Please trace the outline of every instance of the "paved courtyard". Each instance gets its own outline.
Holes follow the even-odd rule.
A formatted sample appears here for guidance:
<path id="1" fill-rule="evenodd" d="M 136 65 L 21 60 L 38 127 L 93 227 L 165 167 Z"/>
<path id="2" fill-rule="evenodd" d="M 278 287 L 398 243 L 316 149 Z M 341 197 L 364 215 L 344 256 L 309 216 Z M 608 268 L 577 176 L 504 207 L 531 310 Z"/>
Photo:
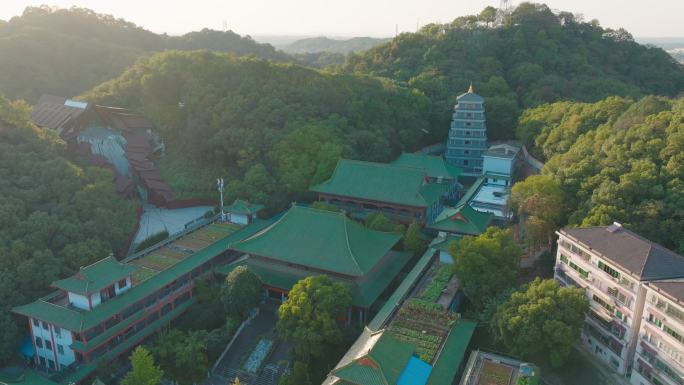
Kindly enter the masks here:
<path id="1" fill-rule="evenodd" d="M 276 385 L 279 379 L 289 368 L 289 357 L 290 345 L 276 337 L 275 327 L 277 318 L 275 313 L 276 305 L 272 302 L 267 302 L 260 310 L 259 314 L 247 325 L 218 365 L 211 378 L 206 381 L 204 385 L 224 385 L 236 377 L 240 378 L 242 384 L 249 385 Z M 275 337 L 275 346 L 264 362 L 261 370 L 256 374 L 248 373 L 244 368 L 244 363 L 262 336 Z"/>

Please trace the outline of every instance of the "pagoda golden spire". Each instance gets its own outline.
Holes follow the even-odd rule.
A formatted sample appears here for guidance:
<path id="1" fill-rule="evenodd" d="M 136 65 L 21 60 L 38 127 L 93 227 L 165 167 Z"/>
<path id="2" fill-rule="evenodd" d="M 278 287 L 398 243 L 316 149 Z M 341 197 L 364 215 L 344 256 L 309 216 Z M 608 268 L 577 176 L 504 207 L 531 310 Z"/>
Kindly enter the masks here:
<path id="1" fill-rule="evenodd" d="M 472 81 L 471 81 L 468 89 L 468 93 L 474 93 L 474 91 Z"/>

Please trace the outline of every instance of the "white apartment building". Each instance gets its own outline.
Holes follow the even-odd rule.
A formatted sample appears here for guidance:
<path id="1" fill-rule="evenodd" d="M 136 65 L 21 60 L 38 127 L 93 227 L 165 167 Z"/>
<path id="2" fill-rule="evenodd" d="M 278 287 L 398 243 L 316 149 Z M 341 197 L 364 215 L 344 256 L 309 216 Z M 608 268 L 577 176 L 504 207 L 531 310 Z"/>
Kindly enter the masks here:
<path id="1" fill-rule="evenodd" d="M 622 375 L 628 375 L 632 369 L 645 313 L 644 308 L 647 296 L 648 284 L 657 281 L 684 278 L 684 258 L 667 249 L 623 228 L 620 224 L 616 223 L 610 226 L 565 229 L 558 231 L 559 238 L 555 274 L 555 278 L 564 285 L 570 285 L 585 288 L 590 307 L 582 332 L 582 342 L 594 355 L 614 368 L 616 372 Z M 644 385 L 652 383 L 644 381 Z"/>
<path id="2" fill-rule="evenodd" d="M 684 280 L 650 282 L 646 286 L 646 298 L 634 364 L 634 369 L 631 376 L 631 383 L 635 385 L 679 385 L 684 384 Z"/>

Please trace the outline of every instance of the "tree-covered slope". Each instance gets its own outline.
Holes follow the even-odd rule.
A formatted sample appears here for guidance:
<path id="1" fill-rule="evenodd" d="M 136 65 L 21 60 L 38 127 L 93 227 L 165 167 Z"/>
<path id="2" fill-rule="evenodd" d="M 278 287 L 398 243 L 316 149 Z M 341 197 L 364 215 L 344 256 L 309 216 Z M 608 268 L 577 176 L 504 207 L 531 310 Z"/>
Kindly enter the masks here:
<path id="1" fill-rule="evenodd" d="M 143 29 L 130 22 L 81 8 L 55 9 L 43 7 L 27 7 L 22 16 L 13 18 L 7 22 L 0 22 L 0 89 L 11 99 L 23 98 L 29 101 L 35 101 L 43 93 L 71 96 L 78 94 L 119 75 L 139 57 L 154 51 L 169 49 L 181 49 L 185 50 L 208 49 L 244 54 L 251 54 L 275 60 L 285 60 L 288 56 L 266 44 L 259 44 L 247 37 L 242 37 L 232 32 L 204 30 L 180 36 L 159 35 Z"/>
<path id="2" fill-rule="evenodd" d="M 127 240 L 134 227 L 135 207 L 132 202 L 123 200 L 116 194 L 112 182 L 112 172 L 107 169 L 92 167 L 83 168 L 65 158 L 66 145 L 51 132 L 39 129 L 28 121 L 28 107 L 21 103 L 11 103 L 0 96 L 0 291 L 0 313 L 7 315 L 10 307 L 33 300 L 38 296 L 46 293 L 51 282 L 74 272 L 79 268 L 107 256 L 111 252 L 125 251 Z M 8 340 L 0 333 L 0 362 L 11 352 L 5 344 Z M 4 318 L 0 318 L 0 329 L 5 330 Z"/>
<path id="3" fill-rule="evenodd" d="M 594 103 L 560 102 L 542 106 L 523 112 L 518 130 L 521 139 L 547 160 L 543 173 L 551 176 L 560 183 L 562 190 L 562 201 L 567 205 L 566 222 L 571 225 L 605 225 L 617 221 L 647 238 L 684 253 L 684 98 L 672 100 L 660 97 L 647 96 L 638 101 L 613 97 Z M 544 197 L 545 191 L 539 190 L 535 199 L 538 204 L 559 201 L 553 197 Z"/>
<path id="4" fill-rule="evenodd" d="M 282 47 L 283 51 L 290 53 L 297 54 L 324 52 L 346 54 L 363 51 L 374 47 L 391 40 L 387 38 L 357 37 L 346 39 L 335 39 L 322 36 L 318 37 L 300 39 L 288 45 Z"/>
<path id="5" fill-rule="evenodd" d="M 511 138 L 519 109 L 564 99 L 595 101 L 614 95 L 636 97 L 647 94 L 674 96 L 684 89 L 684 68 L 661 49 L 638 45 L 625 30 L 614 31 L 600 27 L 597 21 L 584 22 L 569 13 L 554 14 L 546 5 L 523 3 L 508 16 L 501 27 L 493 27 L 494 8 L 488 7 L 481 15 L 460 17 L 449 24 L 424 26 L 418 33 L 404 33 L 388 43 L 350 57 L 342 70 L 351 73 L 363 73 L 387 77 L 404 82 L 425 92 L 434 103 L 431 122 L 438 137 L 444 137 L 449 126 L 450 110 L 455 101 L 455 96 L 463 92 L 472 80 L 476 91 L 486 98 L 488 109 L 487 114 L 490 137 L 494 139 Z"/>
<path id="6" fill-rule="evenodd" d="M 139 61 L 121 76 L 96 88 L 82 97 L 90 101 L 139 109 L 156 122 L 167 144 L 168 152 L 161 164 L 162 173 L 178 193 L 196 197 L 215 193 L 212 184 L 215 177 L 224 176 L 232 181 L 226 188 L 230 198 L 237 196 L 267 203 L 272 207 L 282 207 L 330 174 L 340 155 L 367 160 L 389 160 L 403 150 L 411 150 L 423 144 L 430 102 L 420 92 L 397 86 L 389 80 L 347 75 L 334 75 L 291 64 L 279 64 L 256 58 L 237 58 L 230 55 L 205 51 L 191 52 L 169 51 Z"/>

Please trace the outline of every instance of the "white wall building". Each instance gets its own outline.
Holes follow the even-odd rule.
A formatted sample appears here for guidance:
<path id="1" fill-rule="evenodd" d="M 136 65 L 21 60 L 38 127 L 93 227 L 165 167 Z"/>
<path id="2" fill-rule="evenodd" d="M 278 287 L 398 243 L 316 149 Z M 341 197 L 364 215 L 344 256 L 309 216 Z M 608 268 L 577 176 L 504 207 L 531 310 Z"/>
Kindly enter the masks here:
<path id="1" fill-rule="evenodd" d="M 663 384 L 676 385 L 684 384 L 684 280 L 679 280 L 651 282 L 646 285 L 646 299 L 639 336 L 633 371 L 630 380 L 633 385 L 659 385 Z"/>
<path id="2" fill-rule="evenodd" d="M 641 328 L 647 294 L 647 283 L 655 281 L 679 278 L 684 278 L 684 258 L 669 250 L 625 229 L 619 223 L 609 226 L 584 228 L 564 229 L 558 232 L 559 238 L 555 274 L 555 278 L 563 284 L 585 288 L 590 307 L 582 333 L 582 342 L 594 355 L 614 368 L 617 373 L 627 375 L 632 368 Z"/>

